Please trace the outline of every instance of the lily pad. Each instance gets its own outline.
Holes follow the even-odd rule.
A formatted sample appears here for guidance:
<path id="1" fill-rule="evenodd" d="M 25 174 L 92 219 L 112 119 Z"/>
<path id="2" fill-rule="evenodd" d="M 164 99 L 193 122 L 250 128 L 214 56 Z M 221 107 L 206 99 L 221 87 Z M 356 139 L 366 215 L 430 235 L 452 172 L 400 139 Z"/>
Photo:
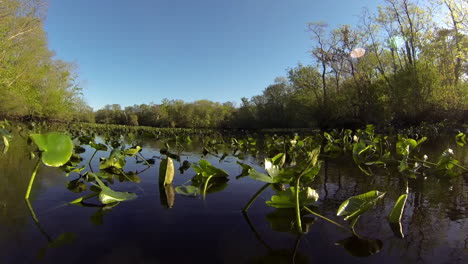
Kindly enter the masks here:
<path id="1" fill-rule="evenodd" d="M 159 183 L 165 185 L 171 184 L 173 180 L 175 172 L 174 169 L 174 165 L 173 161 L 170 157 L 166 157 L 168 158 L 162 160 L 160 164 L 159 173 Z"/>
<path id="2" fill-rule="evenodd" d="M 198 164 L 198 166 L 194 164 L 192 164 L 192 166 L 195 171 L 198 175 L 202 175 L 204 177 L 211 177 L 209 176 L 218 177 L 228 177 L 229 175 L 228 173 L 221 169 L 217 168 L 209 163 L 207 160 L 200 160 Z"/>
<path id="3" fill-rule="evenodd" d="M 56 132 L 51 132 L 44 134 L 32 134 L 29 136 L 42 152 L 41 157 L 42 161 L 45 165 L 55 167 L 59 167 L 67 163 L 72 155 L 73 150 L 74 146 L 71 138 L 67 135 L 62 133 Z"/>
<path id="4" fill-rule="evenodd" d="M 407 199 L 407 194 L 402 194 L 398 199 L 389 215 L 389 222 L 392 223 L 399 223 L 401 219 L 406 201 Z"/>
<path id="5" fill-rule="evenodd" d="M 114 149 L 111 153 L 109 157 L 110 158 L 102 158 L 102 160 L 99 168 L 102 170 L 111 168 L 115 168 L 122 169 L 125 165 L 126 161 L 125 160 L 125 156 L 122 152 L 122 151 L 118 149 Z"/>
<path id="6" fill-rule="evenodd" d="M 137 154 L 141 151 L 141 147 L 140 146 L 137 146 L 133 147 L 124 151 L 124 154 L 128 156 L 133 156 Z"/>
<path id="7" fill-rule="evenodd" d="M 136 199 L 137 195 L 133 193 L 125 192 L 121 192 L 115 191 L 106 186 L 97 176 L 91 173 L 89 174 L 94 175 L 96 181 L 101 189 L 101 191 L 99 194 L 99 200 L 104 204 L 108 204 Z"/>
<path id="8" fill-rule="evenodd" d="M 115 191 L 107 187 L 101 187 L 101 191 L 99 195 L 99 199 L 103 204 L 107 204 L 124 201 L 133 200 L 137 198 L 137 195 L 133 193 L 125 192 L 121 192 Z"/>
<path id="9" fill-rule="evenodd" d="M 194 186 L 188 186 L 184 185 L 182 186 L 177 186 L 175 189 L 176 193 L 180 194 L 181 195 L 192 197 L 196 197 L 200 192 L 200 190 L 198 187 Z"/>
<path id="10" fill-rule="evenodd" d="M 353 227 L 359 217 L 373 207 L 374 207 L 377 202 L 382 199 L 386 192 L 381 192 L 374 190 L 369 192 L 355 196 L 351 197 L 342 203 L 338 209 L 337 216 L 345 216 L 344 220 L 352 220 L 352 224 Z"/>
<path id="11" fill-rule="evenodd" d="M 270 201 L 266 201 L 267 205 L 271 206 L 275 208 L 295 208 L 296 203 L 295 202 L 295 192 L 294 187 L 290 187 L 290 188 L 284 191 L 278 193 L 272 196 Z M 310 204 L 314 203 L 318 200 L 319 196 L 317 192 L 308 186 L 306 189 L 300 191 L 299 196 L 299 203 L 302 205 Z"/>

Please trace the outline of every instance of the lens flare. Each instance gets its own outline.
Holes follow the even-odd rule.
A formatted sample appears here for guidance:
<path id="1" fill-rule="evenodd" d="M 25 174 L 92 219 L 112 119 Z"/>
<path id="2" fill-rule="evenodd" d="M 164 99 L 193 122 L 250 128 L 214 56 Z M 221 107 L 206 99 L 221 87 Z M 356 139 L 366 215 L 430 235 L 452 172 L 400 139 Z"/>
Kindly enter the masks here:
<path id="1" fill-rule="evenodd" d="M 355 49 L 351 51 L 350 56 L 353 58 L 358 58 L 362 57 L 365 53 L 366 52 L 365 49 L 361 48 L 355 48 Z"/>

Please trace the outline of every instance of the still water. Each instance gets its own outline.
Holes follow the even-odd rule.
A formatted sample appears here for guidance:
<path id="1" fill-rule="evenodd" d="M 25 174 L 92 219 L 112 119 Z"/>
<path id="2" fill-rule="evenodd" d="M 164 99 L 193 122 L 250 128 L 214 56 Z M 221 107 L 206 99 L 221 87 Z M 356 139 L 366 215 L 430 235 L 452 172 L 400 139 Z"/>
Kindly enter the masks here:
<path id="1" fill-rule="evenodd" d="M 348 232 L 319 218 L 309 220 L 308 234 L 300 235 L 288 231 L 295 228 L 287 217 L 278 216 L 277 210 L 264 204 L 275 191 L 268 188 L 244 215 L 241 210 L 255 192 L 265 184 L 246 177 L 235 179 L 242 171 L 235 157 L 229 156 L 222 161 L 212 156 L 202 156 L 200 148 L 188 149 L 181 154 L 181 163 L 175 161 L 176 173 L 173 186 L 183 185 L 196 174 L 191 168 L 182 174 L 177 169 L 184 160 L 196 162 L 203 158 L 229 173 L 229 183 L 223 191 L 207 194 L 206 199 L 176 195 L 173 207 L 168 209 L 158 186 L 159 160 L 150 168 L 140 174 L 140 183 L 123 182 L 112 185 L 112 189 L 133 192 L 139 196 L 136 200 L 123 202 L 114 207 L 99 207 L 97 199 L 88 201 L 88 206 L 66 205 L 71 201 L 83 195 L 72 192 L 66 188 L 67 182 L 77 178 L 75 173 L 67 178 L 61 170 L 41 165 L 30 198 L 40 224 L 34 221 L 23 198 L 35 161 L 28 160 L 31 147 L 21 137 L 15 137 L 8 152 L 0 158 L 0 263 L 216 263 L 465 263 L 468 259 L 468 174 L 452 178 L 422 177 L 409 181 L 409 194 L 402 220 L 404 238 L 396 237 L 388 224 L 387 217 L 397 198 L 405 190 L 405 183 L 399 176 L 386 173 L 370 177 L 362 173 L 351 160 L 341 159 L 326 161 L 312 186 L 321 196 L 314 209 L 337 222 L 344 223 L 336 214 L 337 207 L 349 197 L 372 190 L 388 192 L 373 210 L 363 215 L 356 226 L 356 231 L 369 242 L 355 241 Z M 141 143 L 144 157 L 160 156 L 158 142 L 147 140 Z M 445 140 L 434 140 L 427 143 L 429 152 L 439 151 L 452 144 Z M 146 166 L 135 163 L 135 159 L 127 158 L 126 171 L 142 170 Z M 90 165 L 96 170 L 100 167 L 98 157 L 106 157 L 109 153 L 99 152 Z M 247 156 L 244 162 L 263 172 L 255 158 Z M 94 150 L 85 145 L 83 165 L 87 164 Z M 453 145 L 454 150 L 468 157 L 467 149 Z M 369 244 L 373 247 L 372 254 L 361 248 Z"/>

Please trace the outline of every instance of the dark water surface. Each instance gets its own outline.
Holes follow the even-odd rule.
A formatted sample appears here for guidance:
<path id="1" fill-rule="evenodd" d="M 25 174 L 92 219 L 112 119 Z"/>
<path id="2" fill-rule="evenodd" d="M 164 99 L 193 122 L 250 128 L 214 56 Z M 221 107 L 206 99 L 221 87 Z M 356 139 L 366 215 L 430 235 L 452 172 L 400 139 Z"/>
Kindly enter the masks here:
<path id="1" fill-rule="evenodd" d="M 241 172 L 241 167 L 236 164 L 237 158 L 228 156 L 222 163 L 213 157 L 207 159 L 214 165 L 228 172 L 230 176 L 227 188 L 220 192 L 208 194 L 205 200 L 176 195 L 173 208 L 167 209 L 162 205 L 158 184 L 159 160 L 149 169 L 139 175 L 141 180 L 138 184 L 126 182 L 112 185 L 113 189 L 134 192 L 139 196 L 136 200 L 121 203 L 112 208 L 88 207 L 65 204 L 83 195 L 74 193 L 66 189 L 66 182 L 76 178 L 76 174 L 67 178 L 59 169 L 41 166 L 32 191 L 30 200 L 39 221 L 39 226 L 34 221 L 23 198 L 35 162 L 28 159 L 31 148 L 19 137 L 15 137 L 7 154 L 0 157 L 0 263 L 246 263 L 467 263 L 468 259 L 468 176 L 464 175 L 449 179 L 433 177 L 415 179 L 409 182 L 410 192 L 402 220 L 404 238 L 396 237 L 388 224 L 387 217 L 397 198 L 405 189 L 404 180 L 397 175 L 382 174 L 370 177 L 362 173 L 352 161 L 341 159 L 326 162 L 312 187 L 321 195 L 315 210 L 341 223 L 345 223 L 336 214 L 337 207 L 349 197 L 372 190 L 387 191 L 385 198 L 372 210 L 362 216 L 355 229 L 360 236 L 372 240 L 380 251 L 367 257 L 354 255 L 362 255 L 362 243 L 351 239 L 347 240 L 348 249 L 337 243 L 350 237 L 349 233 L 319 218 L 312 223 L 307 234 L 299 235 L 286 231 L 291 223 L 274 216 L 275 209 L 264 204 L 274 192 L 270 189 L 264 192 L 245 215 L 241 210 L 250 198 L 263 184 L 249 178 L 235 179 Z M 177 169 L 181 164 L 175 162 L 176 171 L 174 186 L 182 185 L 196 175 L 191 168 L 182 175 Z M 142 147 L 144 157 L 160 156 L 158 145 L 148 140 Z M 445 140 L 428 142 L 428 151 L 440 151 L 449 145 Z M 202 158 L 198 151 L 182 153 L 181 160 L 196 162 Z M 136 163 L 134 158 L 127 158 L 126 170 L 141 170 L 144 166 Z M 467 149 L 453 146 L 454 151 L 461 154 L 460 162 L 467 164 Z M 84 165 L 94 151 L 86 146 Z M 247 163 L 262 171 L 253 158 L 249 156 Z M 96 171 L 100 164 L 96 156 L 92 164 Z M 97 156 L 105 156 L 109 154 L 102 152 Z"/>

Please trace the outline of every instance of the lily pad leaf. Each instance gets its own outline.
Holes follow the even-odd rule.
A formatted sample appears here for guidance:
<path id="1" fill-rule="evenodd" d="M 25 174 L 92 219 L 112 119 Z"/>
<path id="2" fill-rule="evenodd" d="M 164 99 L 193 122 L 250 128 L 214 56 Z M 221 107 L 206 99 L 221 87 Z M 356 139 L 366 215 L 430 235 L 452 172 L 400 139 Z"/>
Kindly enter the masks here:
<path id="1" fill-rule="evenodd" d="M 99 199 L 103 204 L 107 204 L 124 201 L 133 200 L 137 198 L 137 195 L 134 193 L 125 192 L 121 192 L 115 191 L 107 187 L 101 189 L 101 191 L 99 195 Z"/>
<path id="2" fill-rule="evenodd" d="M 401 219 L 405 205 L 407 198 L 407 194 L 404 194 L 400 196 L 396 202 L 389 216 L 389 222 L 392 223 L 399 223 Z"/>
<path id="3" fill-rule="evenodd" d="M 68 135 L 58 132 L 49 132 L 51 133 L 39 134 L 31 134 L 30 137 L 32 141 L 36 144 L 38 148 L 42 151 L 41 158 L 42 161 L 45 165 L 55 167 L 59 167 L 67 163 L 71 156 L 73 151 L 74 146 L 72 140 Z"/>
<path id="4" fill-rule="evenodd" d="M 195 197 L 200 193 L 200 189 L 198 187 L 194 186 L 189 186 L 183 185 L 181 186 L 177 186 L 175 189 L 176 193 L 186 196 Z"/>
<path id="5" fill-rule="evenodd" d="M 128 149 L 124 151 L 124 154 L 128 156 L 133 156 L 137 154 L 141 151 L 141 147 L 139 146 L 135 146 L 135 147 Z"/>
<path id="6" fill-rule="evenodd" d="M 290 187 L 290 188 L 284 191 L 279 192 L 271 197 L 271 200 L 267 201 L 266 200 L 266 204 L 275 208 L 295 208 L 295 192 L 294 187 Z M 301 206 L 314 203 L 318 200 L 319 196 L 317 192 L 311 188 L 308 187 L 300 191 L 299 196 L 299 202 Z"/>
<path id="7" fill-rule="evenodd" d="M 337 216 L 345 216 L 344 220 L 356 220 L 363 214 L 373 207 L 374 207 L 377 202 L 385 196 L 385 192 L 381 192 L 374 190 L 369 192 L 355 196 L 351 197 L 342 203 L 338 209 Z M 353 225 L 354 225 L 356 221 L 353 221 Z"/>
<path id="8" fill-rule="evenodd" d="M 236 179 L 239 179 L 244 177 L 249 176 L 249 170 L 254 168 L 252 168 L 252 167 L 244 163 L 237 161 L 235 162 L 242 167 L 242 171 L 240 175 L 236 176 Z"/>
<path id="9" fill-rule="evenodd" d="M 89 145 L 93 148 L 100 151 L 107 151 L 107 146 L 101 143 L 96 144 L 95 142 L 91 142 Z"/>
<path id="10" fill-rule="evenodd" d="M 108 204 L 136 199 L 137 195 L 133 193 L 125 192 L 121 192 L 115 191 L 106 186 L 99 178 L 99 177 L 91 173 L 89 174 L 94 175 L 96 181 L 101 189 L 101 191 L 99 194 L 99 200 L 104 204 Z"/>
<path id="11" fill-rule="evenodd" d="M 198 175 L 200 175 L 204 177 L 211 177 L 209 176 L 218 177 L 228 177 L 229 175 L 228 173 L 221 169 L 217 168 L 209 163 L 207 160 L 200 160 L 198 164 L 199 165 L 192 164 L 192 167 Z"/>
<path id="12" fill-rule="evenodd" d="M 159 183 L 165 185 L 171 184 L 173 180 L 174 176 L 175 173 L 173 160 L 169 157 L 166 157 L 168 158 L 162 160 L 160 164 L 159 171 Z"/>
<path id="13" fill-rule="evenodd" d="M 273 178 L 265 174 L 259 172 L 252 168 L 248 170 L 248 176 L 252 178 L 253 179 L 268 183 L 274 183 Z"/>
<path id="14" fill-rule="evenodd" d="M 101 170 L 110 168 L 114 167 L 120 169 L 122 169 L 125 165 L 126 161 L 125 160 L 125 156 L 122 152 L 122 151 L 118 149 L 114 149 L 111 153 L 109 157 L 110 158 L 102 158 L 101 165 L 100 163 L 100 168 Z"/>

